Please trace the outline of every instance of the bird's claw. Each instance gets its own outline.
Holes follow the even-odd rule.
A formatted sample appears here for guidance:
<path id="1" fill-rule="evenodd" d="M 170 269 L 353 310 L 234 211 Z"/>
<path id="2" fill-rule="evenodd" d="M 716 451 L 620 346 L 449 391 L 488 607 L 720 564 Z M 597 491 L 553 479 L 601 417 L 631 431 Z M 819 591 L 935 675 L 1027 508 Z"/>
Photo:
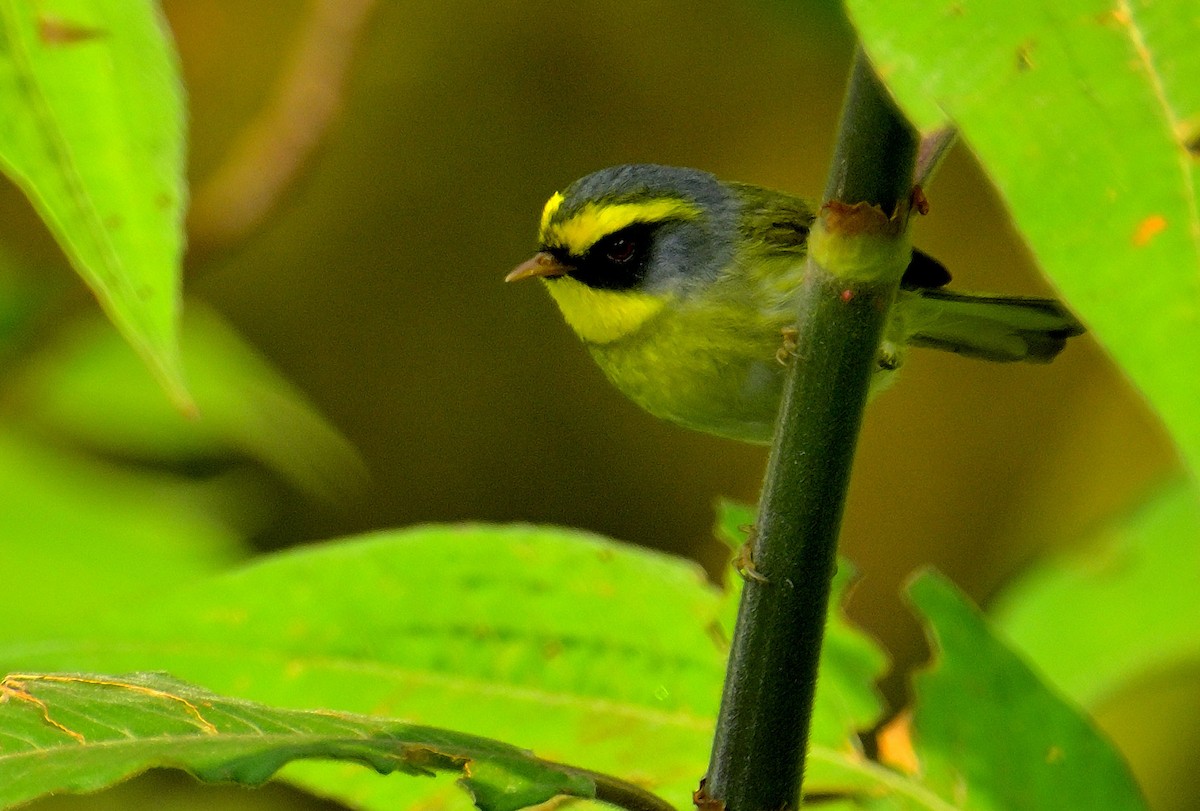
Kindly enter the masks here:
<path id="1" fill-rule="evenodd" d="M 885 342 L 880 347 L 877 359 L 877 364 L 880 369 L 887 371 L 893 371 L 899 368 L 902 364 L 902 359 L 899 348 L 889 342 Z"/>
<path id="2" fill-rule="evenodd" d="M 799 330 L 795 327 L 785 327 L 781 329 L 782 342 L 776 353 L 775 358 L 778 363 L 783 366 L 789 365 L 790 360 L 798 354 L 798 348 Z"/>

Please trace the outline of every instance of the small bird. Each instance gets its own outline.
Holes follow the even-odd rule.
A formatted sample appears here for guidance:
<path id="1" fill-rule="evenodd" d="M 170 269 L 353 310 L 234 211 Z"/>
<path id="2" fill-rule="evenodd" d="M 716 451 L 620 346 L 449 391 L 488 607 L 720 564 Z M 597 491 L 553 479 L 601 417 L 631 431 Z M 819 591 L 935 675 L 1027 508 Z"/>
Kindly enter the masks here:
<path id="1" fill-rule="evenodd" d="M 787 351 L 780 352 L 796 325 L 796 293 L 805 272 L 806 243 L 815 215 L 813 206 L 800 197 L 747 184 L 727 182 L 695 169 L 642 164 L 611 167 L 586 176 L 550 198 L 541 215 L 538 253 L 508 274 L 506 282 L 540 277 L 568 323 L 615 386 L 652 414 L 693 429 L 750 442 L 770 442 L 786 376 Z M 886 324 L 871 391 L 880 390 L 903 360 L 905 345 L 929 347 L 994 361 L 1050 362 L 1082 327 L 1057 300 L 958 293 L 943 289 L 951 276 L 935 259 L 915 250 Z"/>

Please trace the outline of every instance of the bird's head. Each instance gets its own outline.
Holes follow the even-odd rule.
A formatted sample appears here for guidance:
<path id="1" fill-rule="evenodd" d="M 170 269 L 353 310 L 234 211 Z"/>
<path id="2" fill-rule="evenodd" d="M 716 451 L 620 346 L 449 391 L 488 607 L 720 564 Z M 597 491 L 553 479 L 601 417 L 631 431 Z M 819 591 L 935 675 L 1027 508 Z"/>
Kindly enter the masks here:
<path id="1" fill-rule="evenodd" d="M 508 274 L 507 281 L 541 277 L 571 327 L 587 343 L 606 344 L 636 332 L 663 309 L 714 280 L 732 260 L 738 203 L 727 187 L 710 174 L 693 169 L 648 165 L 628 165 L 605 169 L 582 178 L 551 197 L 544 207 L 540 225 L 538 254 Z"/>

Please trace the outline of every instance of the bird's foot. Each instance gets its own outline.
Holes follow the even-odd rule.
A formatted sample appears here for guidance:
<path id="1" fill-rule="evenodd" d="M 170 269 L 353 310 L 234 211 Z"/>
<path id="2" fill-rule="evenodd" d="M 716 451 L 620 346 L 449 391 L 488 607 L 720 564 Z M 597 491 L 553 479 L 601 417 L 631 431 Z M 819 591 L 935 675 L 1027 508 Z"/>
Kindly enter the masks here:
<path id="1" fill-rule="evenodd" d="M 789 365 L 791 359 L 797 356 L 798 352 L 798 347 L 799 331 L 797 327 L 789 326 L 781 329 L 782 342 L 780 347 L 776 351 L 775 359 L 780 365 L 785 366 Z"/>
<path id="2" fill-rule="evenodd" d="M 880 369 L 886 371 L 893 371 L 899 368 L 902 364 L 901 348 L 889 341 L 885 341 L 880 347 L 877 359 L 877 364 Z"/>

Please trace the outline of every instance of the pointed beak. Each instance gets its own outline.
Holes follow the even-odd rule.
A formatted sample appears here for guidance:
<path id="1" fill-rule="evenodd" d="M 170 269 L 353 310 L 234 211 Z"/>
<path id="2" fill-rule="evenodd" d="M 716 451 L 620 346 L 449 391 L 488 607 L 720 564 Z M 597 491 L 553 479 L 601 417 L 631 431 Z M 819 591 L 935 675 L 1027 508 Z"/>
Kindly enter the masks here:
<path id="1" fill-rule="evenodd" d="M 540 252 L 511 271 L 505 278 L 504 282 L 512 282 L 534 277 L 551 278 L 565 275 L 570 271 L 569 267 L 563 264 L 549 252 Z"/>

